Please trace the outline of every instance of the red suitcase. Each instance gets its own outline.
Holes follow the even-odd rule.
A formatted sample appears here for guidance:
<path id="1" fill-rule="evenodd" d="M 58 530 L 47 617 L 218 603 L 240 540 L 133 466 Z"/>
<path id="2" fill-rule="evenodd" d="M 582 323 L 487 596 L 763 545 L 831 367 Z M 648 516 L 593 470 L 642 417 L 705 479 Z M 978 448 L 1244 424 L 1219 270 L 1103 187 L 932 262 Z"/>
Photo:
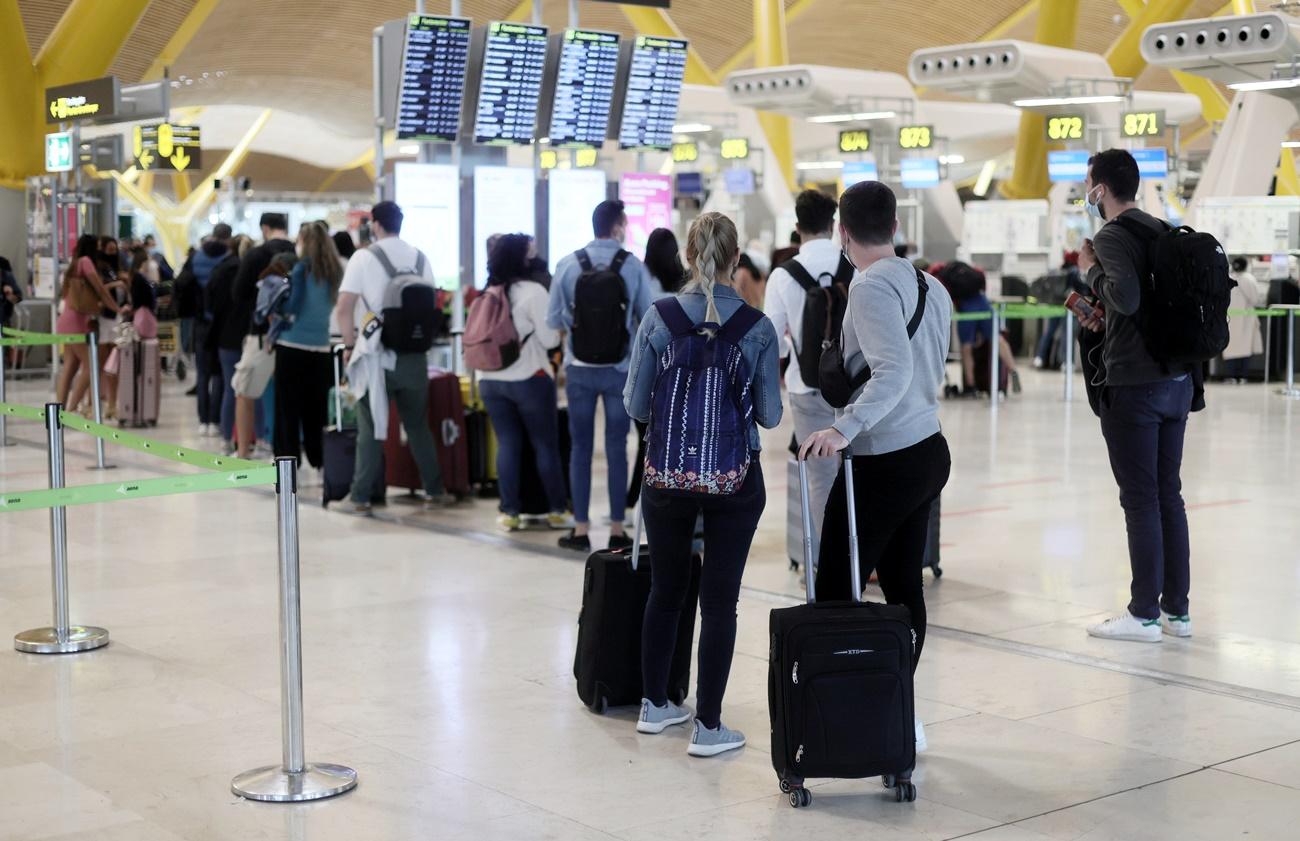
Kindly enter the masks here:
<path id="1" fill-rule="evenodd" d="M 470 491 L 468 440 L 465 421 L 465 413 L 459 378 L 453 374 L 441 371 L 430 371 L 427 420 L 435 439 L 444 486 L 447 492 L 459 495 L 468 495 Z M 385 476 L 388 486 L 417 490 L 423 487 L 417 466 L 412 457 L 395 408 L 390 404 L 388 437 L 384 445 L 386 467 Z"/>
<path id="2" fill-rule="evenodd" d="M 126 343 L 118 348 L 119 359 L 118 372 L 118 417 L 120 425 L 137 427 L 157 425 L 159 414 L 161 375 L 161 358 L 160 345 L 158 339 L 146 339 L 141 341 Z"/>

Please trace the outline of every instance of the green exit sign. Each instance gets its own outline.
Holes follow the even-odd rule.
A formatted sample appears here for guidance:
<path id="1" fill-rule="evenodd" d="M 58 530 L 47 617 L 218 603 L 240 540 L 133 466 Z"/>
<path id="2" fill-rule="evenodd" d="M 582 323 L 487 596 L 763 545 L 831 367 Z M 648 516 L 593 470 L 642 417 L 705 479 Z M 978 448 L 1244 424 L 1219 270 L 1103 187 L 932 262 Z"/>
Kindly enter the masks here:
<path id="1" fill-rule="evenodd" d="M 58 132 L 45 135 L 45 168 L 47 172 L 63 172 L 70 171 L 73 167 L 73 141 L 71 132 Z"/>

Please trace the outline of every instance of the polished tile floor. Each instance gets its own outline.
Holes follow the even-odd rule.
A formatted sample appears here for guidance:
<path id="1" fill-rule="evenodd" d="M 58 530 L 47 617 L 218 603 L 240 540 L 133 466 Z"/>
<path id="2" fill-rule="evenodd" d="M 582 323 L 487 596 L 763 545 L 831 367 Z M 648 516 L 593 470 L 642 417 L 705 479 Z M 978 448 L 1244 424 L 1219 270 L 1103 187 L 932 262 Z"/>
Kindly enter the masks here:
<path id="1" fill-rule="evenodd" d="M 768 507 L 745 577 L 738 648 L 723 717 L 751 737 L 748 749 L 719 760 L 689 760 L 684 727 L 660 737 L 637 737 L 631 709 L 594 717 L 575 699 L 571 671 L 583 559 L 554 548 L 552 533 L 498 534 L 489 502 L 431 515 L 395 501 L 374 520 L 320 509 L 308 484 L 301 512 L 308 759 L 351 764 L 361 773 L 357 791 L 332 801 L 294 807 L 241 801 L 228 790 L 232 775 L 279 759 L 275 507 L 267 491 L 243 490 L 69 509 L 73 621 L 108 626 L 114 642 L 99 652 L 57 658 L 0 652 L 0 840 L 197 841 L 204 839 L 530 839 L 978 838 L 983 841 L 1296 839 L 1300 832 L 1300 407 L 1255 387 L 1212 387 L 1209 410 L 1192 422 L 1184 475 L 1194 544 L 1193 639 L 1146 646 L 1090 640 L 1082 626 L 1125 602 L 1127 575 L 1123 522 L 1096 422 L 1083 402 L 1061 403 L 1059 376 L 1029 374 L 1025 392 L 991 417 L 987 404 L 945 404 L 944 421 L 956 462 L 943 507 L 943 578 L 928 585 L 933 631 L 916 682 L 931 749 L 919 761 L 917 803 L 898 805 L 873 781 L 823 781 L 811 809 L 794 811 L 779 797 L 767 750 L 765 614 L 802 591 L 784 556 L 784 428 L 767 436 Z M 48 513 L 0 515 L 0 634 L 46 624 L 50 618 Z M 14 445 L 0 451 L 0 489 L 31 489 L 45 485 L 45 452 L 38 425 L 10 423 Z M 69 435 L 69 484 L 170 474 L 181 468 L 129 452 L 109 452 L 117 470 L 95 474 L 90 440 Z M 198 445 L 190 403 L 169 383 L 158 438 Z M 40 404 L 44 387 L 11 383 L 11 399 Z"/>

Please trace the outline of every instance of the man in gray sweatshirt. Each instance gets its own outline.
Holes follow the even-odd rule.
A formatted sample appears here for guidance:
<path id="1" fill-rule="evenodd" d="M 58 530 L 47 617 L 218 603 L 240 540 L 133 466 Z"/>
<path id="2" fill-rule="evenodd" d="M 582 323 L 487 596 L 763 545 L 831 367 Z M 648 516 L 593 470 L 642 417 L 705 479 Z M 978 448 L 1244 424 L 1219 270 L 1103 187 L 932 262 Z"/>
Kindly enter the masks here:
<path id="1" fill-rule="evenodd" d="M 925 640 L 926 620 L 922 572 L 930 509 L 949 479 L 951 461 L 947 443 L 939 428 L 938 409 L 950 339 L 952 303 L 942 284 L 893 252 L 898 223 L 894 192 L 880 182 L 862 182 L 847 189 L 840 198 L 840 236 L 844 252 L 855 268 L 841 340 L 846 371 L 853 378 L 869 367 L 870 377 L 838 415 L 833 427 L 813 433 L 802 445 L 800 457 L 826 458 L 851 449 L 861 561 L 864 570 L 875 569 L 887 602 L 910 608 L 918 661 Z M 848 600 L 851 596 L 845 479 L 842 468 L 826 506 L 816 587 L 818 600 Z M 924 749 L 924 734 L 918 718 L 916 725 L 917 749 Z"/>

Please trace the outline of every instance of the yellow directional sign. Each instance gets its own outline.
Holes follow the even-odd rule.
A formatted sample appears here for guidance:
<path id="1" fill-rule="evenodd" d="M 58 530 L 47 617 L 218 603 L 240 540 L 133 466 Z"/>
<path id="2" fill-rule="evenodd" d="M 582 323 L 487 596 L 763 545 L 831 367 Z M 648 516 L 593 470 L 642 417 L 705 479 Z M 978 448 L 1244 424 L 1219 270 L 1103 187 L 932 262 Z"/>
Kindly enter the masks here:
<path id="1" fill-rule="evenodd" d="M 698 160 L 699 154 L 698 144 L 691 142 L 685 142 L 681 143 L 674 143 L 672 147 L 672 158 L 675 163 L 690 163 Z"/>
<path id="2" fill-rule="evenodd" d="M 909 126 L 901 126 L 899 130 L 899 144 L 901 149 L 927 149 L 933 146 L 933 127 L 926 125 L 911 125 Z"/>
<path id="3" fill-rule="evenodd" d="M 120 98 L 120 88 L 117 78 L 109 76 L 45 89 L 46 123 L 51 124 L 101 119 L 114 116 L 117 112 Z"/>
<path id="4" fill-rule="evenodd" d="M 860 129 L 856 130 L 847 130 L 839 132 L 839 150 L 844 153 L 863 152 L 869 151 L 871 146 L 871 136 L 869 130 Z"/>
<path id="5" fill-rule="evenodd" d="M 728 160 L 739 160 L 746 159 L 749 155 L 749 147 L 748 140 L 744 138 L 730 138 L 722 140 L 720 148 L 720 153 L 722 158 Z"/>
<path id="6" fill-rule="evenodd" d="M 198 169 L 201 163 L 200 129 L 196 126 L 182 126 L 162 123 L 135 127 L 133 132 L 132 153 L 138 167 L 143 170 L 158 170 L 183 172 L 191 168 Z"/>
<path id="7" fill-rule="evenodd" d="M 1052 141 L 1085 140 L 1086 126 L 1085 116 L 1081 115 L 1061 115 L 1048 117 L 1046 122 L 1047 140 Z"/>

